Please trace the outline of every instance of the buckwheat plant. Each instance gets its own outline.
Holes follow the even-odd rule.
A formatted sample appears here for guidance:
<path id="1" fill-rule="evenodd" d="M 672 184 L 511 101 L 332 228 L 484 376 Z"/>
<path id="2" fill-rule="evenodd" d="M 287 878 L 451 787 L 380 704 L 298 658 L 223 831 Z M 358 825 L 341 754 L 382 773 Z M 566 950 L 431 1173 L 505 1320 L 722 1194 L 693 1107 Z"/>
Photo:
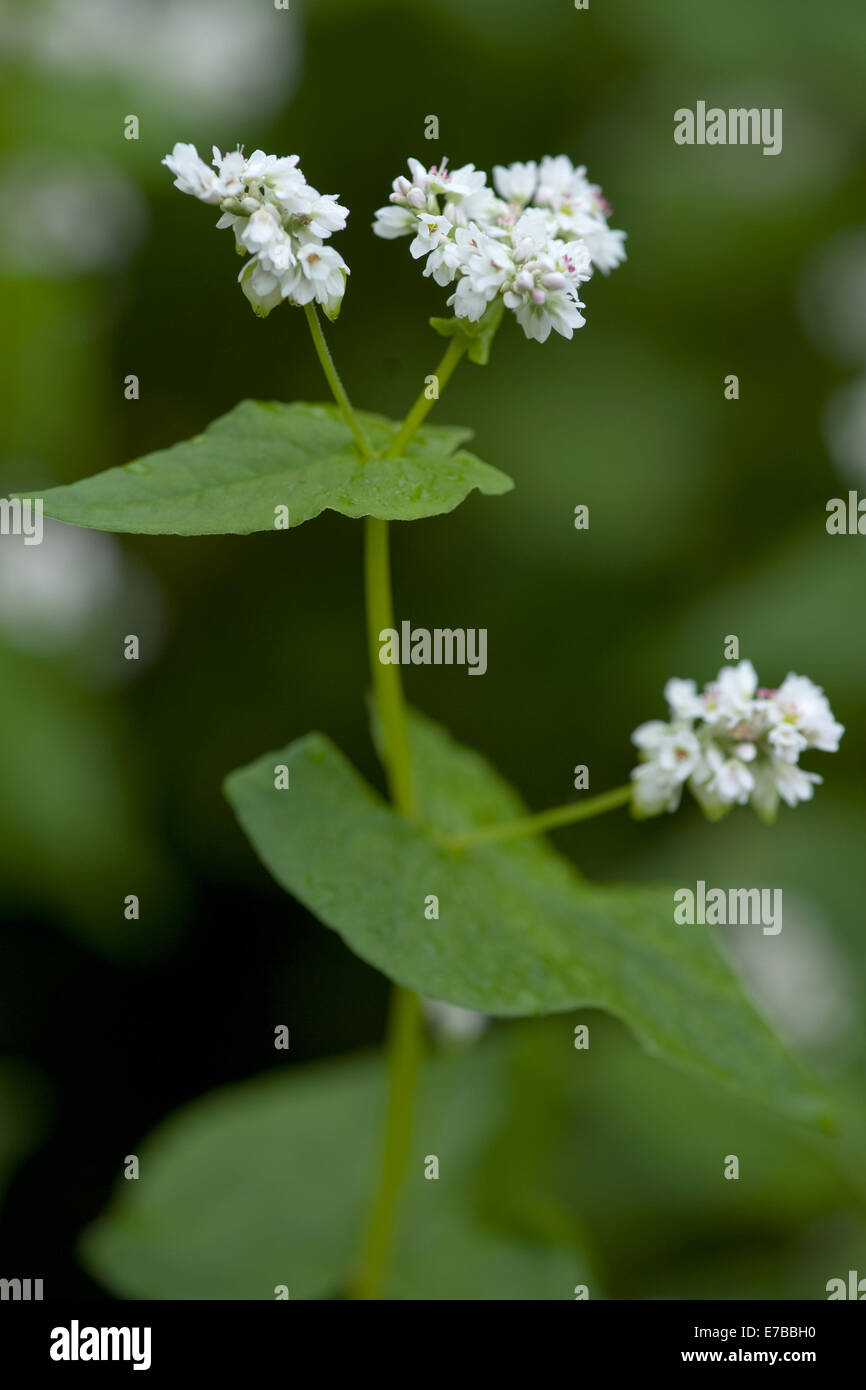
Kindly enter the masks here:
<path id="1" fill-rule="evenodd" d="M 492 185 L 475 165 L 426 167 L 412 158 L 372 226 L 383 240 L 407 239 L 409 254 L 447 294 L 451 316 L 430 320 L 449 344 L 402 422 L 353 408 L 326 343 L 317 310 L 337 319 L 350 269 L 329 239 L 346 228 L 348 209 L 308 184 L 297 157 L 215 150 L 209 166 L 189 144 L 177 144 L 164 161 L 180 191 L 213 206 L 243 259 L 239 284 L 257 314 L 266 316 L 283 302 L 303 308 L 333 403 L 240 402 L 196 437 L 45 495 L 44 511 L 63 522 L 115 531 L 188 535 L 290 530 L 329 509 L 364 521 L 366 613 L 373 686 L 373 728 L 390 796 L 385 802 L 324 734 L 310 733 L 227 777 L 226 794 L 257 853 L 281 885 L 395 984 L 386 1040 L 389 1086 L 379 1169 L 356 1258 L 329 1272 L 327 1291 L 374 1299 L 399 1286 L 394 1219 L 410 1159 L 416 1083 L 424 1061 L 424 1017 L 466 1038 L 479 1034 L 487 1017 L 543 1016 L 592 1006 L 613 1013 L 657 1056 L 802 1119 L 822 1115 L 821 1100 L 771 1029 L 752 1006 L 708 933 L 675 924 L 670 891 L 631 885 L 598 887 L 583 879 L 542 837 L 544 831 L 630 804 L 637 818 L 675 810 L 686 786 L 710 819 L 748 801 L 764 820 L 810 797 L 819 776 L 798 766 L 803 753 L 836 750 L 842 733 L 820 688 L 791 673 L 776 690 L 760 687 L 750 662 L 726 667 L 700 695 L 691 681 L 670 680 L 665 689 L 671 719 L 642 724 L 632 736 L 642 758 L 628 785 L 533 815 L 489 764 L 404 702 L 399 665 L 380 661 L 380 643 L 394 627 L 387 526 L 449 512 L 473 490 L 503 495 L 513 481 L 464 447 L 471 430 L 427 423 L 427 416 L 462 358 L 483 366 L 510 315 L 525 338 L 544 344 L 552 331 L 568 339 L 585 324 L 583 294 L 596 269 L 606 274 L 625 260 L 624 233 L 608 227 L 610 209 L 600 189 L 564 155 L 494 168 Z M 135 1194 L 125 1204 L 149 1201 L 144 1177 Z M 294 1288 L 309 1277 L 299 1264 Z"/>

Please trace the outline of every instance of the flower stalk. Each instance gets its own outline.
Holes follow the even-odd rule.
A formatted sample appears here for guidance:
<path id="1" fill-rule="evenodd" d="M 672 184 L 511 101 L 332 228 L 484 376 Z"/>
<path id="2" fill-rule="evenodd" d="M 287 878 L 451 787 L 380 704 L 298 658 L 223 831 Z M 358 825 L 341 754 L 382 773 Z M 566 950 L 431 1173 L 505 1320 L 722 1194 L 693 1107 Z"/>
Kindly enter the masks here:
<path id="1" fill-rule="evenodd" d="M 463 851 L 474 846 L 540 834 L 553 829 L 592 818 L 628 804 L 632 795 L 632 786 L 627 784 L 579 802 L 569 803 L 535 814 L 510 821 L 484 826 L 461 835 L 443 838 L 441 842 L 445 848 L 454 851 Z"/>
<path id="2" fill-rule="evenodd" d="M 372 458 L 374 451 L 356 415 L 338 372 L 323 332 L 315 305 L 309 302 L 304 308 L 316 352 L 331 391 L 345 421 L 351 430 L 364 459 Z"/>
<path id="3" fill-rule="evenodd" d="M 407 415 L 400 430 L 387 452 L 387 457 L 399 457 L 423 423 L 438 398 L 438 394 L 430 398 L 425 388 L 419 395 Z M 443 390 L 470 344 L 470 339 L 459 333 L 452 340 L 434 372 L 437 384 L 437 394 Z"/>

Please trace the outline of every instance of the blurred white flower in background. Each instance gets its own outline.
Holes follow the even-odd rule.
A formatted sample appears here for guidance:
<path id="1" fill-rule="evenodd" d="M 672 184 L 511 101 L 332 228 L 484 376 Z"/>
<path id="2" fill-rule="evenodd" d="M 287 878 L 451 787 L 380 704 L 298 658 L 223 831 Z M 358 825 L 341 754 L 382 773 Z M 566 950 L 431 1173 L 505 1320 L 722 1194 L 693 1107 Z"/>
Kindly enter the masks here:
<path id="1" fill-rule="evenodd" d="M 0 636 L 12 647 L 31 654 L 49 657 L 73 653 L 77 673 L 86 683 L 100 687 L 116 685 L 133 678 L 149 665 L 161 647 L 164 619 L 160 591 L 150 571 L 124 552 L 114 536 L 45 519 L 41 545 L 26 545 L 23 536 L 4 535 L 0 547 Z M 141 642 L 139 659 L 128 661 L 123 658 L 123 640 L 129 632 L 140 636 L 146 632 L 147 640 Z"/>
<path id="2" fill-rule="evenodd" d="M 7 56 L 19 56 L 43 68 L 90 77 L 117 74 L 148 89 L 156 88 L 171 100 L 175 114 L 186 111 L 206 116 L 213 112 L 233 115 L 268 109 L 287 100 L 298 54 L 297 24 L 290 12 L 276 11 L 272 5 L 236 0 L 85 0 L 58 0 L 0 13 L 0 44 Z"/>
<path id="3" fill-rule="evenodd" d="M 134 183 L 115 167 L 98 159 L 84 159 L 49 151 L 31 150 L 0 164 L 0 237 L 3 245 L 4 273 L 13 277 L 33 276 L 45 281 L 105 271 L 124 266 L 139 245 L 147 224 L 147 205 Z"/>
<path id="4" fill-rule="evenodd" d="M 831 396 L 824 409 L 822 427 L 826 447 L 842 476 L 855 487 L 863 487 L 866 482 L 866 376 L 861 376 L 837 389 Z"/>
<path id="5" fill-rule="evenodd" d="M 723 944 L 728 949 L 746 988 L 781 1033 L 792 1045 L 812 1054 L 821 1054 L 841 1067 L 852 1057 L 857 1048 L 861 1021 L 851 965 L 815 904 L 785 892 L 784 929 L 773 937 L 745 932 L 724 933 Z"/>
<path id="6" fill-rule="evenodd" d="M 822 418 L 822 431 L 826 448 L 842 477 L 856 488 L 866 481 L 866 361 L 866 227 L 857 227 L 837 234 L 821 245 L 805 264 L 800 279 L 798 297 L 801 319 L 812 340 L 829 357 L 843 365 L 860 369 L 861 375 L 837 388 L 826 403 Z"/>
<path id="7" fill-rule="evenodd" d="M 801 274 L 798 295 L 801 318 L 808 332 L 818 347 L 834 360 L 849 366 L 866 365 L 866 228 L 860 227 L 842 232 L 826 241 L 807 261 Z"/>
<path id="8" fill-rule="evenodd" d="M 462 1008 L 444 1001 L 421 996 L 423 1012 L 432 1033 L 442 1041 L 469 1042 L 481 1036 L 488 1026 L 489 1020 L 486 1014 Z"/>
<path id="9" fill-rule="evenodd" d="M 79 640 L 96 607 L 104 601 L 106 595 L 117 594 L 121 586 L 121 553 L 117 542 L 109 534 L 67 526 L 45 518 L 42 544 L 35 546 L 25 545 L 23 536 L 5 535 L 0 550 L 0 624 L 6 636 L 18 647 L 38 652 L 62 650 Z"/>

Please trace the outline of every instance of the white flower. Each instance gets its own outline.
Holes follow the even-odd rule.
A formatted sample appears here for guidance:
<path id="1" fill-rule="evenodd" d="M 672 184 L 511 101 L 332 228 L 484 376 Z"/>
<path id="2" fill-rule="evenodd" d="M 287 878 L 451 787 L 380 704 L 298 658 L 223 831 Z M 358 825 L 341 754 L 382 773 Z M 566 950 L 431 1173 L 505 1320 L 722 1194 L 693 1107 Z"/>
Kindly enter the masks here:
<path id="1" fill-rule="evenodd" d="M 254 257 L 243 267 L 238 278 L 243 291 L 257 314 L 263 317 L 282 302 L 281 284 L 279 276 L 261 266 Z"/>
<path id="2" fill-rule="evenodd" d="M 303 305 L 314 299 L 322 305 L 329 317 L 333 316 L 343 296 L 345 275 L 349 273 L 348 268 L 340 255 L 333 248 L 325 246 L 318 242 L 309 242 L 298 248 L 296 266 L 282 282 L 283 297 L 290 298 L 293 303 Z"/>
<path id="3" fill-rule="evenodd" d="M 506 307 L 513 310 L 527 337 L 544 342 L 553 328 L 566 338 L 571 338 L 574 330 L 585 322 L 579 310 L 584 307 L 577 294 L 577 286 L 591 276 L 590 255 L 583 243 L 569 243 L 550 238 L 544 213 L 532 208 L 521 216 L 511 230 L 512 252 L 515 268 L 503 296 Z"/>
<path id="4" fill-rule="evenodd" d="M 584 305 L 567 292 L 553 294 L 537 288 L 530 297 L 525 297 L 515 311 L 517 320 L 528 338 L 544 343 L 553 329 L 568 340 L 572 338 L 574 329 L 584 326 L 585 318 L 579 311 Z"/>
<path id="5" fill-rule="evenodd" d="M 434 250 L 445 240 L 452 229 L 452 224 L 446 217 L 430 214 L 422 214 L 417 218 L 415 227 L 416 235 L 409 248 L 412 259 L 418 259 Z"/>
<path id="6" fill-rule="evenodd" d="M 580 234 L 590 254 L 594 266 L 606 275 L 626 260 L 626 253 L 624 244 L 626 233 L 620 230 L 611 229 L 602 223 L 587 228 Z"/>
<path id="7" fill-rule="evenodd" d="M 349 210 L 339 203 L 333 195 L 317 195 L 312 201 L 309 212 L 304 215 L 309 217 L 308 230 L 312 235 L 325 239 L 334 232 L 345 228 Z"/>
<path id="8" fill-rule="evenodd" d="M 737 756 L 725 757 L 716 747 L 709 747 L 705 753 L 706 762 L 711 774 L 707 781 L 708 790 L 724 803 L 746 804 L 754 785 L 754 776 L 744 762 Z"/>
<path id="9" fill-rule="evenodd" d="M 687 781 L 697 766 L 702 753 L 698 740 L 689 728 L 684 725 L 665 724 L 661 721 L 651 721 L 638 727 L 632 735 L 632 741 L 640 748 L 651 755 L 651 760 L 668 778 L 677 783 Z"/>
<path id="10" fill-rule="evenodd" d="M 522 213 L 509 230 L 516 262 L 522 263 L 544 252 L 551 240 L 548 216 L 540 209 L 531 208 Z"/>
<path id="11" fill-rule="evenodd" d="M 662 743 L 657 752 L 657 759 L 660 767 L 671 774 L 679 782 L 687 781 L 697 766 L 701 755 L 700 743 L 690 729 L 683 728 L 672 728 L 670 734 Z"/>
<path id="12" fill-rule="evenodd" d="M 535 200 L 540 204 L 553 204 L 561 201 L 569 195 L 578 173 L 566 155 L 554 157 L 545 156 L 539 165 L 538 176 L 539 185 Z M 581 169 L 580 175 L 586 171 Z"/>
<path id="13" fill-rule="evenodd" d="M 246 158 L 240 149 L 222 154 L 217 147 L 212 148 L 214 169 L 209 169 L 192 145 L 177 144 L 164 162 L 176 176 L 174 185 L 206 202 L 219 202 L 222 211 L 216 227 L 233 231 L 237 251 L 250 255 L 237 278 L 256 313 L 263 317 L 284 300 L 301 306 L 317 301 L 331 319 L 339 312 L 349 269 L 340 254 L 323 244 L 332 233 L 345 227 L 348 210 L 332 195 L 323 195 L 305 181 L 297 155 L 275 156 L 258 149 Z"/>
<path id="14" fill-rule="evenodd" d="M 454 308 L 456 317 L 476 322 L 480 319 L 489 302 L 488 297 L 475 286 L 471 279 L 464 277 L 458 283 L 456 290 L 449 298 L 447 302 L 449 306 Z"/>
<path id="15" fill-rule="evenodd" d="M 664 687 L 664 696 L 668 703 L 674 718 L 683 719 L 702 717 L 704 708 L 703 704 L 697 693 L 696 681 L 671 678 Z"/>
<path id="16" fill-rule="evenodd" d="M 283 234 L 282 223 L 277 209 L 272 205 L 263 205 L 247 218 L 236 218 L 237 242 L 251 254 L 256 254 L 266 249 Z"/>
<path id="17" fill-rule="evenodd" d="M 659 748 L 669 731 L 671 725 L 659 720 L 645 722 L 637 727 L 631 735 L 632 742 L 641 749 L 654 752 Z"/>
<path id="18" fill-rule="evenodd" d="M 161 161 L 175 175 L 174 186 L 184 193 L 192 195 L 207 203 L 217 203 L 225 194 L 216 172 L 203 161 L 192 144 L 176 143 L 171 153 Z"/>
<path id="19" fill-rule="evenodd" d="M 775 705 L 781 720 L 795 728 L 804 738 L 808 746 L 824 751 L 837 752 L 844 727 L 835 720 L 823 690 L 808 679 L 790 672 L 775 695 Z"/>
<path id="20" fill-rule="evenodd" d="M 526 204 L 530 202 L 535 192 L 538 181 L 538 167 L 535 161 L 524 163 L 516 162 L 507 167 L 499 165 L 493 167 L 493 177 L 496 190 L 505 201 Z"/>
<path id="21" fill-rule="evenodd" d="M 681 784 L 661 768 L 658 763 L 652 761 L 641 765 L 632 771 L 632 805 L 636 815 L 643 817 L 653 816 L 665 810 L 672 812 L 677 809 L 681 795 Z"/>
<path id="22" fill-rule="evenodd" d="M 632 805 L 636 816 L 646 816 L 677 807 L 680 787 L 684 781 L 707 815 L 715 819 L 737 805 L 749 803 L 765 821 L 774 818 L 780 798 L 792 807 L 811 798 L 821 776 L 799 768 L 799 755 L 812 747 L 835 752 L 844 729 L 835 720 L 824 692 L 806 678 L 790 674 L 779 690 L 759 688 L 757 674 L 749 661 L 722 668 L 716 679 L 699 694 L 695 682 L 672 677 L 663 689 L 673 721 L 652 720 L 639 725 L 631 735 L 642 760 L 633 773 Z"/>
<path id="23" fill-rule="evenodd" d="M 795 764 L 785 761 L 777 761 L 774 765 L 774 773 L 776 788 L 783 799 L 789 806 L 794 807 L 800 802 L 812 799 L 814 785 L 822 784 L 823 778 L 814 773 L 804 771 Z"/>
<path id="24" fill-rule="evenodd" d="M 437 284 L 444 287 L 452 283 L 463 265 L 466 257 L 466 248 L 460 241 L 461 234 L 466 234 L 466 228 L 457 228 L 454 240 L 445 239 L 429 254 L 423 273 L 425 277 L 432 277 Z"/>
<path id="25" fill-rule="evenodd" d="M 457 317 L 478 321 L 486 307 L 496 296 L 514 269 L 508 249 L 473 225 L 465 229 L 458 229 L 455 238 L 455 246 L 461 253 L 459 268 L 463 273 L 454 293 L 447 303 L 454 306 Z"/>
<path id="26" fill-rule="evenodd" d="M 222 155 L 215 145 L 212 150 L 214 166 L 218 169 L 219 183 L 224 196 L 240 196 L 244 191 L 244 183 L 243 178 L 245 166 L 245 161 L 240 149 Z"/>
<path id="27" fill-rule="evenodd" d="M 266 200 L 277 205 L 281 212 L 290 216 L 308 214 L 313 201 L 321 195 L 309 185 L 299 166 L 298 155 L 284 156 L 267 155 L 263 150 L 256 150 L 242 163 L 242 191 L 257 201 Z"/>
<path id="28" fill-rule="evenodd" d="M 791 722 L 782 722 L 771 729 L 768 734 L 767 739 L 773 750 L 782 760 L 793 763 L 797 762 L 801 752 L 808 748 L 808 740 Z"/>
<path id="29" fill-rule="evenodd" d="M 444 195 L 453 200 L 471 196 L 479 192 L 486 185 L 486 174 L 482 171 L 476 170 L 474 164 L 468 164 L 454 171 L 448 170 L 446 159 L 440 168 L 433 166 L 422 175 L 428 195 Z"/>
<path id="30" fill-rule="evenodd" d="M 377 210 L 373 226 L 373 230 L 376 235 L 384 239 L 394 239 L 414 233 L 418 216 L 407 207 L 394 206 L 386 206 Z"/>
<path id="31" fill-rule="evenodd" d="M 585 321 L 577 288 L 598 268 L 606 273 L 624 259 L 624 233 L 608 229 L 609 209 L 599 189 L 587 181 L 585 168 L 575 168 L 567 156 L 494 167 L 494 188 L 488 187 L 485 174 L 469 164 L 451 172 L 446 163 L 426 169 L 418 160 L 409 159 L 410 177 L 400 175 L 393 181 L 390 205 L 376 211 L 373 230 L 385 240 L 411 235 L 410 254 L 416 259 L 427 256 L 424 274 L 443 286 L 455 285 L 448 302 L 457 317 L 476 322 L 497 296 L 513 314 L 527 337 L 544 343 L 553 330 L 568 339 Z"/>
<path id="32" fill-rule="evenodd" d="M 299 155 L 285 156 L 268 155 L 260 149 L 256 149 L 249 157 L 246 162 L 246 172 L 249 179 L 256 180 L 273 180 L 290 175 L 293 171 L 300 175 L 302 182 L 306 182 L 298 169 L 299 161 Z"/>
<path id="33" fill-rule="evenodd" d="M 720 722 L 732 727 L 747 719 L 753 713 L 753 703 L 758 684 L 757 675 L 750 661 L 742 661 L 735 667 L 723 667 L 715 683 L 706 693 L 706 705 L 704 717 L 710 722 Z"/>
<path id="34" fill-rule="evenodd" d="M 465 227 L 473 223 L 483 227 L 491 235 L 503 235 L 505 213 L 505 206 L 489 187 L 481 187 L 474 193 L 445 202 L 443 212 L 454 223 L 455 227 Z"/>

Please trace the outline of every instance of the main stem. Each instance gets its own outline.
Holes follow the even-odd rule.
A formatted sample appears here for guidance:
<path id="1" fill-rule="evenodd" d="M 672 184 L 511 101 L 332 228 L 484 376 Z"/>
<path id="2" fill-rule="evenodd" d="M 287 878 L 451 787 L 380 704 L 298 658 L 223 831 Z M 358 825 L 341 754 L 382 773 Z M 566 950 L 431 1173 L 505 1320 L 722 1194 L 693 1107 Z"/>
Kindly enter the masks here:
<path id="1" fill-rule="evenodd" d="M 357 1299 L 374 1300 L 380 1296 L 392 1247 L 399 1194 L 409 1160 L 415 1091 L 422 1053 L 423 1021 L 420 998 L 414 991 L 395 985 L 391 995 L 386 1042 L 386 1062 L 389 1089 L 382 1167 L 353 1294 Z M 390 795 L 398 811 L 411 819 L 416 813 L 406 712 L 399 667 L 379 661 L 379 632 L 394 626 L 387 521 L 367 516 L 365 527 L 365 582 L 368 640 L 376 704 L 384 750 L 383 758 Z M 436 369 L 437 395 L 431 400 L 425 390 L 415 401 L 386 456 L 397 458 L 420 427 L 468 346 L 468 341 L 460 335 L 453 340 Z M 354 412 L 329 351 L 314 305 L 307 305 L 306 312 L 316 352 L 335 399 L 365 458 L 370 459 L 374 452 Z"/>
<path id="2" fill-rule="evenodd" d="M 423 1019 L 420 998 L 415 992 L 396 985 L 392 992 L 386 1039 L 386 1060 L 389 1089 L 382 1166 L 362 1254 L 360 1272 L 354 1291 L 356 1299 L 374 1300 L 380 1297 L 393 1244 L 399 1197 L 410 1156 L 415 1091 L 422 1053 Z M 406 713 L 399 666 L 379 662 L 379 632 L 394 626 L 387 522 L 367 517 L 365 540 L 365 566 L 368 638 L 375 695 L 384 748 L 384 760 L 390 793 L 398 810 L 411 818 L 416 812 Z M 424 391 L 416 400 L 388 451 L 388 457 L 398 457 L 413 437 L 434 404 Z M 449 379 L 469 343 L 461 337 L 451 343 L 435 372 L 440 392 Z"/>
<path id="3" fill-rule="evenodd" d="M 536 835 L 558 827 L 588 819 L 625 805 L 631 798 L 632 786 L 628 784 L 579 802 L 569 803 L 534 815 L 483 827 L 463 835 L 448 838 L 443 841 L 445 847 L 454 850 L 463 850 L 478 844 L 497 842 L 530 835 Z"/>
<path id="4" fill-rule="evenodd" d="M 414 815 L 415 807 L 407 723 L 400 668 L 393 664 L 384 664 L 379 660 L 381 631 L 394 628 L 394 618 L 390 570 L 388 522 L 368 516 L 365 523 L 365 583 L 368 643 L 374 690 L 384 749 L 384 762 L 390 795 L 398 810 L 410 817 Z"/>
<path id="5" fill-rule="evenodd" d="M 393 1242 L 398 1200 L 409 1159 L 415 1089 L 422 1051 L 423 1021 L 419 996 L 413 990 L 393 986 L 386 1035 L 386 1062 L 389 1088 L 382 1165 L 361 1258 L 360 1271 L 353 1295 L 360 1300 L 379 1299 Z M 390 795 L 397 809 L 410 818 L 416 813 L 406 712 L 399 667 L 379 661 L 379 632 L 394 627 L 387 522 L 368 516 L 365 525 L 365 578 L 368 638 L 377 712 L 380 720 L 384 762 Z"/>
<path id="6" fill-rule="evenodd" d="M 422 1053 L 423 1019 L 419 994 L 396 985 L 392 990 L 387 1031 L 386 1063 L 389 1089 L 382 1166 L 363 1251 L 360 1272 L 355 1289 L 355 1297 L 362 1300 L 379 1299 L 392 1247 L 398 1198 L 409 1161 L 415 1091 Z"/>

